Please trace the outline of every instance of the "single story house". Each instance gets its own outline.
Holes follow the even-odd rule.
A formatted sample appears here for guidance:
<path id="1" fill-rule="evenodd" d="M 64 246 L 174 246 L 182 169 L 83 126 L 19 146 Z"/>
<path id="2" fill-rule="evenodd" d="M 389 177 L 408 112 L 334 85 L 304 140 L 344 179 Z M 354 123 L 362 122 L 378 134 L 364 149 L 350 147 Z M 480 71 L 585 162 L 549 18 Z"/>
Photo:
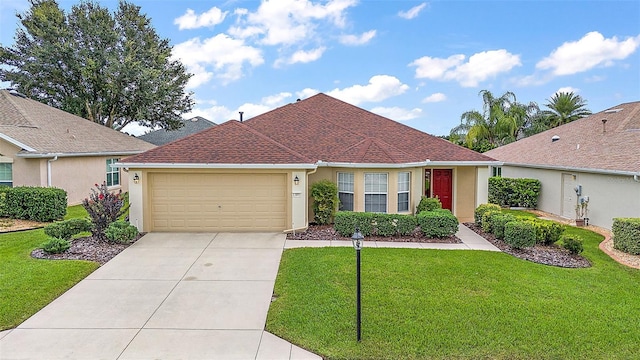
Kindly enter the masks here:
<path id="1" fill-rule="evenodd" d="M 91 193 L 94 184 L 106 181 L 110 189 L 128 191 L 128 181 L 120 168 L 111 166 L 122 158 L 154 148 L 155 146 L 146 142 L 28 98 L 12 90 L 0 90 L 0 185 L 13 186 L 34 186 L 63 188 L 67 193 L 67 200 L 70 205 L 78 204 Z"/>
<path id="2" fill-rule="evenodd" d="M 471 221 L 476 205 L 486 202 L 489 167 L 497 163 L 491 158 L 323 94 L 318 95 L 286 105 L 243 122 L 232 120 L 190 136 L 125 159 L 118 165 L 128 169 L 130 176 L 131 222 L 143 231 L 287 231 L 306 228 L 313 217 L 310 186 L 319 180 L 328 179 L 338 184 L 342 210 L 413 214 L 422 195 L 435 196 L 462 221 Z"/>
<path id="3" fill-rule="evenodd" d="M 534 178 L 540 180 L 542 185 L 538 209 L 570 219 L 576 219 L 575 207 L 582 200 L 588 200 L 588 223 L 610 229 L 614 217 L 640 217 L 640 102 L 625 103 L 558 127 L 489 151 L 485 154 L 502 162 L 500 171 L 502 176 L 513 178 Z"/>
<path id="4" fill-rule="evenodd" d="M 151 131 L 143 135 L 137 136 L 140 139 L 158 146 L 163 145 L 209 128 L 215 126 L 216 124 L 200 116 L 197 116 L 190 119 L 182 119 L 183 126 L 176 130 L 172 130 L 160 129 Z"/>

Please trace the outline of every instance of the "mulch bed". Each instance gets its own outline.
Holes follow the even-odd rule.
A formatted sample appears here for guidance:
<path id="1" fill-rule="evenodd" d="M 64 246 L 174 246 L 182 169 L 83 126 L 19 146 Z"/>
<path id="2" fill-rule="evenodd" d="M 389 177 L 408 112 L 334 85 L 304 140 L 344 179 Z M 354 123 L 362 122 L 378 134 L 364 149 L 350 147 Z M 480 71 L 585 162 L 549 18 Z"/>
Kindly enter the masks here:
<path id="1" fill-rule="evenodd" d="M 351 237 L 344 237 L 335 231 L 332 225 L 319 225 L 311 224 L 306 231 L 287 234 L 287 240 L 332 240 L 351 241 Z M 366 236 L 364 241 L 404 242 L 435 243 L 463 243 L 460 239 L 454 236 L 443 238 L 427 238 L 418 228 L 409 236 L 395 236 L 391 237 L 371 236 Z"/>
<path id="2" fill-rule="evenodd" d="M 142 237 L 145 233 L 141 233 L 130 243 L 124 244 L 116 243 L 112 243 L 92 237 L 93 236 L 79 238 L 72 240 L 71 247 L 63 253 L 59 254 L 49 254 L 41 249 L 36 249 L 32 251 L 31 256 L 39 259 L 62 260 L 82 260 L 98 262 L 102 266 L 126 248 Z"/>
<path id="3" fill-rule="evenodd" d="M 533 247 L 522 249 L 516 249 L 512 248 L 503 241 L 497 238 L 492 234 L 485 233 L 481 228 L 474 223 L 463 223 L 467 227 L 483 237 L 497 247 L 503 252 L 525 260 L 547 265 L 569 268 L 583 268 L 590 267 L 591 263 L 585 258 L 579 255 L 572 254 L 567 250 L 554 244 L 549 246 L 536 245 Z"/>

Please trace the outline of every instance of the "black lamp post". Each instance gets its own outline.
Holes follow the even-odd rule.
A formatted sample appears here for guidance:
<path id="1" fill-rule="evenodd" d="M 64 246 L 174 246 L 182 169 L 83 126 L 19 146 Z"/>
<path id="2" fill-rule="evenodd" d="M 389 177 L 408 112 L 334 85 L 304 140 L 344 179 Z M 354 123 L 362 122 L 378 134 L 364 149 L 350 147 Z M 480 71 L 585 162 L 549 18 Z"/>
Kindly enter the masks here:
<path id="1" fill-rule="evenodd" d="M 360 229 L 356 226 L 355 231 L 352 237 L 353 246 L 356 251 L 356 280 L 357 284 L 356 295 L 356 317 L 357 337 L 357 341 L 360 342 L 361 340 L 361 276 L 360 278 L 361 270 L 361 248 L 362 250 L 364 236 L 361 234 Z"/>

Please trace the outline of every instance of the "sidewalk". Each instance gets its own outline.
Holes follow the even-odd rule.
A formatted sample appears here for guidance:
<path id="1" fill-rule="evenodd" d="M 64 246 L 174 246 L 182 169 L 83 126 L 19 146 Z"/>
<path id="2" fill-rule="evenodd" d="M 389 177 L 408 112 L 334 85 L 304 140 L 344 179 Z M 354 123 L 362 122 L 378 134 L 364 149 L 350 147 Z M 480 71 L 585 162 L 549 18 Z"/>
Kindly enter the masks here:
<path id="1" fill-rule="evenodd" d="M 392 242 L 370 241 L 365 240 L 364 247 L 383 248 L 402 248 L 425 249 L 458 250 L 472 250 L 501 251 L 499 249 L 479 235 L 474 232 L 462 224 L 460 224 L 456 236 L 463 242 L 454 244 L 446 243 L 429 243 L 407 242 Z M 335 240 L 286 240 L 284 249 L 306 247 L 353 247 L 351 241 Z"/>

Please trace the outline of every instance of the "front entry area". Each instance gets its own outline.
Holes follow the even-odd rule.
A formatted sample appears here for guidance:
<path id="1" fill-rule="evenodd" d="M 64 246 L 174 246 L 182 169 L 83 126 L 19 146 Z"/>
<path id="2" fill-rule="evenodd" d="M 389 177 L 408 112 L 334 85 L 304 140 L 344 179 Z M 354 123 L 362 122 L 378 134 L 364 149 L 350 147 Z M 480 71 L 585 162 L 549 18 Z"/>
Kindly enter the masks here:
<path id="1" fill-rule="evenodd" d="M 425 169 L 425 196 L 430 197 L 436 197 L 440 199 L 443 208 L 453 211 L 452 205 L 453 203 L 453 180 L 452 182 L 453 173 L 452 169 Z"/>
<path id="2" fill-rule="evenodd" d="M 287 228 L 288 201 L 287 194 L 287 174 L 280 173 L 251 174 L 247 173 L 148 173 L 150 231 L 163 232 L 202 232 L 281 231 Z"/>

